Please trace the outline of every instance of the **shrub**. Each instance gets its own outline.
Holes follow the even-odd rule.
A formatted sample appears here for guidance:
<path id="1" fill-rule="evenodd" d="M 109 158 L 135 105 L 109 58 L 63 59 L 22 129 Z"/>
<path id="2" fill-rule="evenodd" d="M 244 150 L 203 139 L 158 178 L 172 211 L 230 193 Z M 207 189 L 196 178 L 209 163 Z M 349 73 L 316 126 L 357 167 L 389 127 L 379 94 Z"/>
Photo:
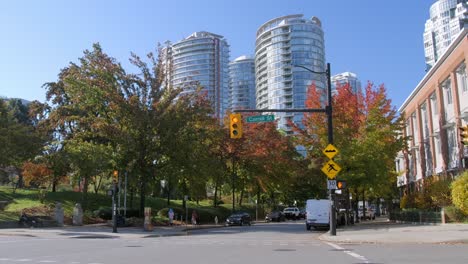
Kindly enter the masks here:
<path id="1" fill-rule="evenodd" d="M 455 206 L 461 210 L 464 214 L 468 215 L 468 171 L 465 171 L 462 175 L 457 178 L 451 185 L 452 193 L 452 201 Z"/>
<path id="2" fill-rule="evenodd" d="M 463 222 L 468 220 L 468 216 L 464 214 L 461 210 L 454 206 L 448 206 L 444 208 L 445 214 L 448 219 L 446 219 L 446 221 L 451 222 Z"/>
<path id="3" fill-rule="evenodd" d="M 110 207 L 99 207 L 97 210 L 93 211 L 93 215 L 96 217 L 98 217 L 105 220 L 111 220 L 112 218 L 112 208 Z M 137 209 L 127 209 L 126 212 L 126 217 L 128 218 L 135 217 L 139 217 L 139 210 Z M 124 214 L 123 209 L 121 212 L 122 216 Z"/>
<path id="4" fill-rule="evenodd" d="M 433 207 L 436 207 L 441 208 L 445 206 L 451 205 L 452 201 L 451 200 L 451 195 L 450 182 L 447 180 L 432 180 L 429 185 L 428 188 L 428 193 L 430 197 L 431 201 Z"/>
<path id="5" fill-rule="evenodd" d="M 157 211 L 156 215 L 159 217 L 163 217 L 168 218 L 168 214 L 169 208 L 163 208 L 158 211 Z M 172 208 L 175 214 L 175 219 L 179 219 L 181 214 L 185 216 L 185 211 L 183 209 L 179 208 Z"/>
<path id="6" fill-rule="evenodd" d="M 94 216 L 97 217 L 102 218 L 100 219 L 108 220 L 112 219 L 112 208 L 110 207 L 99 207 L 99 209 L 95 210 L 93 213 Z"/>
<path id="7" fill-rule="evenodd" d="M 415 204 L 415 198 L 413 194 L 406 194 L 401 198 L 400 203 L 400 207 L 401 209 L 414 208 Z"/>

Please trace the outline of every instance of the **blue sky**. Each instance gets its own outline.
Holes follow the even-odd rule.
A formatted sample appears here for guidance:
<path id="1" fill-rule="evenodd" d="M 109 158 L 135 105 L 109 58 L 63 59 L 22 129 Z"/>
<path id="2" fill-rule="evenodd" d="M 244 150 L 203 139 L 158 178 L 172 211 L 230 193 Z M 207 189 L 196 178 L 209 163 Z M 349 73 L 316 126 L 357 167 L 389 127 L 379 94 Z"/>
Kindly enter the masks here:
<path id="1" fill-rule="evenodd" d="M 333 1 L 315 0 L 173 0 L 168 1 L 118 0 L 111 1 L 85 0 L 77 1 L 27 0 L 3 1 L 0 5 L 0 96 L 14 97 L 45 102 L 45 90 L 41 87 L 45 82 L 56 81 L 59 71 L 82 56 L 83 50 L 91 48 L 93 42 L 99 42 L 106 53 L 115 58 L 131 71 L 128 60 L 131 51 L 142 56 L 155 49 L 156 45 L 167 40 L 176 42 L 196 31 L 208 31 L 225 36 L 231 47 L 231 60 L 243 55 L 253 55 L 256 30 L 270 19 L 289 14 L 303 14 L 308 18 L 315 16 L 321 20 L 325 35 L 326 60 L 331 63 L 332 74 L 348 71 L 355 72 L 365 85 L 368 80 L 377 84 L 384 83 L 395 106 L 399 107 L 425 74 L 424 50 L 422 37 L 425 22 L 429 15 L 429 8 L 435 0 L 394 0 L 390 1 L 370 0 L 337 0 Z"/>

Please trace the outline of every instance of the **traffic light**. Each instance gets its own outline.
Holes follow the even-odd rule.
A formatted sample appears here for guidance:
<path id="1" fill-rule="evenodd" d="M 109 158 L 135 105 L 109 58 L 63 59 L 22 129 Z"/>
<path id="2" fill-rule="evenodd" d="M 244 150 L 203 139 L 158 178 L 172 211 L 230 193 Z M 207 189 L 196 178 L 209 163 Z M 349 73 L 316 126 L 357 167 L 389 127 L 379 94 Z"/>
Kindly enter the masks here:
<path id="1" fill-rule="evenodd" d="M 337 189 L 342 190 L 342 189 L 346 189 L 346 181 L 340 180 L 339 179 L 336 183 Z"/>
<path id="2" fill-rule="evenodd" d="M 241 138 L 242 136 L 242 119 L 241 114 L 230 114 L 230 138 L 237 139 Z"/>
<path id="3" fill-rule="evenodd" d="M 113 181 L 116 182 L 118 181 L 118 174 L 119 174 L 118 170 L 114 170 L 113 173 Z"/>
<path id="4" fill-rule="evenodd" d="M 458 128 L 462 131 L 460 131 L 461 143 L 466 146 L 468 145 L 468 125 L 466 125 Z"/>

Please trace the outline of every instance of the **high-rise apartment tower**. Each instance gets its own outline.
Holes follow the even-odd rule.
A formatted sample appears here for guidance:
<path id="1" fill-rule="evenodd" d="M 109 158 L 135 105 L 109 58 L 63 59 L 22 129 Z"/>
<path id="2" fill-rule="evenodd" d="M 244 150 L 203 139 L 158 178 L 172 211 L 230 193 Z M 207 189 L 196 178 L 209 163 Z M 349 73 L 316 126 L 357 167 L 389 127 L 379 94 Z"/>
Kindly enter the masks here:
<path id="1" fill-rule="evenodd" d="M 256 39 L 255 62 L 256 88 L 256 103 L 258 109 L 289 109 L 304 108 L 307 89 L 313 82 L 318 89 L 326 89 L 326 75 L 313 73 L 297 66 L 302 66 L 317 72 L 325 72 L 326 68 L 324 46 L 324 35 L 320 20 L 314 16 L 310 19 L 303 18 L 303 15 L 289 15 L 270 20 L 264 24 L 257 30 Z M 275 117 L 279 117 L 278 127 L 291 134 L 291 129 L 288 123 L 288 119 L 299 124 L 303 116 L 303 113 L 275 113 Z"/>
<path id="2" fill-rule="evenodd" d="M 233 110 L 236 109 L 256 109 L 255 86 L 255 70 L 254 59 L 246 56 L 242 56 L 229 63 L 229 73 L 230 77 L 229 84 L 229 109 Z"/>
<path id="3" fill-rule="evenodd" d="M 425 24 L 425 30 L 423 35 L 425 52 L 426 70 L 429 70 L 442 55 L 446 51 L 448 47 L 457 36 L 459 32 L 463 30 L 468 24 L 468 0 L 437 0 L 430 8 L 430 17 Z"/>
<path id="4" fill-rule="evenodd" d="M 353 93 L 356 93 L 361 91 L 361 81 L 358 79 L 356 74 L 351 72 L 345 72 L 338 74 L 331 77 L 332 89 L 333 91 L 337 91 L 336 90 L 337 83 L 341 84 L 339 85 L 349 84 Z"/>
<path id="5" fill-rule="evenodd" d="M 166 56 L 166 63 L 167 67 L 170 71 L 170 82 L 175 87 L 184 87 L 184 93 L 191 93 L 199 84 L 206 91 L 209 99 L 212 103 L 216 116 L 222 119 L 227 109 L 228 103 L 229 75 L 228 69 L 229 61 L 229 46 L 226 40 L 223 36 L 208 32 L 202 31 L 194 33 L 188 37 L 172 45 L 168 45 L 164 51 Z"/>

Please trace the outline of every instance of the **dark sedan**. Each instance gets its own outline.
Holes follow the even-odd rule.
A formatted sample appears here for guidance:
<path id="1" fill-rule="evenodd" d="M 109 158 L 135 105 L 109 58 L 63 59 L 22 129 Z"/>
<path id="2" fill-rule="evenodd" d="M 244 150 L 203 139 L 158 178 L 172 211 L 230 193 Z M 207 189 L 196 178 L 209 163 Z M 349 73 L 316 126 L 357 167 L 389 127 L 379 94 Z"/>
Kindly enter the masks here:
<path id="1" fill-rule="evenodd" d="M 238 212 L 240 213 L 235 213 L 231 215 L 226 219 L 225 226 L 237 225 L 241 226 L 246 225 L 251 225 L 251 218 L 249 214 L 244 212 Z"/>
<path id="2" fill-rule="evenodd" d="M 268 222 L 278 222 L 285 221 L 285 215 L 280 211 L 272 211 L 265 217 L 265 221 Z"/>

